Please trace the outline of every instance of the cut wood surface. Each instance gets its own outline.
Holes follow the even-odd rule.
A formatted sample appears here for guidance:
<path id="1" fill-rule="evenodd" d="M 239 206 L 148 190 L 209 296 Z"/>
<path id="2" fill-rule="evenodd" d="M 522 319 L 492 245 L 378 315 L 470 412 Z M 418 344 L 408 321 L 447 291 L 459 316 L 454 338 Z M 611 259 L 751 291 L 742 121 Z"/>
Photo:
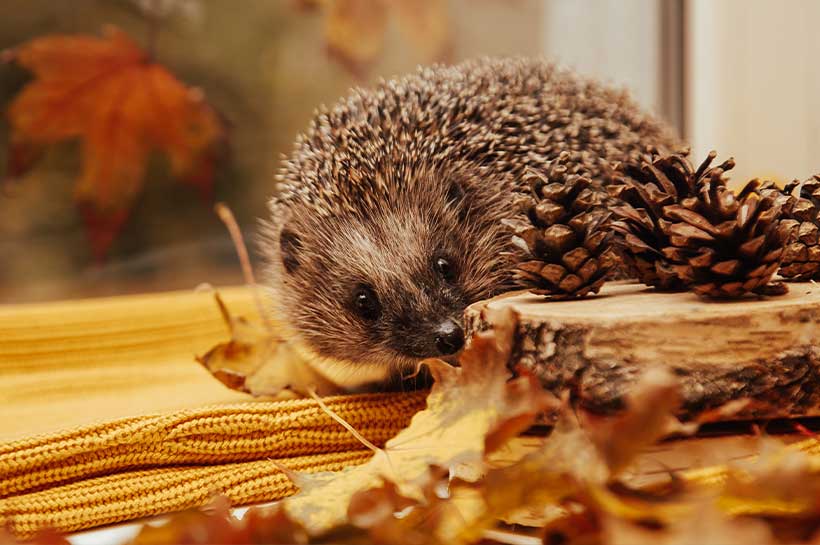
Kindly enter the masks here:
<path id="1" fill-rule="evenodd" d="M 614 282 L 606 285 L 598 295 L 579 300 L 553 302 L 526 292 L 507 294 L 469 307 L 466 314 L 468 332 L 487 328 L 485 309 L 513 308 L 520 316 L 515 350 L 511 364 L 529 370 L 541 380 L 545 388 L 557 392 L 570 387 L 584 407 L 597 412 L 613 412 L 622 406 L 623 396 L 635 379 L 651 365 L 668 365 L 680 378 L 683 397 L 682 416 L 692 417 L 734 400 L 744 400 L 733 404 L 736 410 L 722 414 L 709 414 L 712 419 L 800 416 L 820 414 L 820 347 L 820 286 L 809 283 L 791 283 L 788 295 L 764 298 L 751 297 L 737 301 L 706 301 L 691 293 L 659 293 L 643 285 Z"/>

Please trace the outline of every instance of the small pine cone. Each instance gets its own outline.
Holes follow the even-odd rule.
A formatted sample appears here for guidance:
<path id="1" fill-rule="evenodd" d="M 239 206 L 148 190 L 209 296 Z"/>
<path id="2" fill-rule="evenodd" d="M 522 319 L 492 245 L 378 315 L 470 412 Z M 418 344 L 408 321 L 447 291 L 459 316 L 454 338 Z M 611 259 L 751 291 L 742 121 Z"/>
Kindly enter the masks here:
<path id="1" fill-rule="evenodd" d="M 546 172 L 527 171 L 526 177 L 532 195 L 521 196 L 517 202 L 525 217 L 505 223 L 515 231 L 514 243 L 525 253 L 523 260 L 518 262 L 513 272 L 516 283 L 540 295 L 547 295 L 554 299 L 581 297 L 598 292 L 615 263 L 611 250 L 611 231 L 607 228 L 609 216 L 603 205 L 607 197 L 605 192 L 587 177 L 572 173 L 572 159 L 570 154 L 562 153 L 555 161 L 551 162 Z"/>
<path id="2" fill-rule="evenodd" d="M 784 253 L 784 247 L 794 228 L 794 223 L 780 220 L 783 201 L 761 193 L 758 180 L 751 181 L 736 195 L 721 180 L 705 180 L 696 195 L 685 199 L 680 203 L 664 207 L 664 231 L 671 245 L 663 250 L 664 257 L 677 264 L 675 268 L 679 276 L 699 295 L 716 298 L 736 298 L 748 293 L 775 294 L 786 293 L 785 285 L 768 285 L 777 271 Z"/>
<path id="3" fill-rule="evenodd" d="M 715 167 L 710 166 L 717 154 L 713 150 L 695 171 L 688 158 L 689 150 L 672 154 L 661 154 L 656 150 L 650 149 L 648 155 L 639 163 L 630 162 L 619 166 L 618 173 L 609 186 L 609 192 L 616 201 L 612 208 L 615 218 L 611 225 L 618 235 L 617 243 L 631 268 L 643 283 L 664 291 L 681 291 L 687 288 L 686 282 L 679 277 L 675 265 L 664 256 L 663 249 L 669 246 L 669 238 L 664 230 L 664 207 L 680 202 L 695 195 L 700 184 L 709 179 L 714 184 L 723 184 L 723 174 L 734 167 L 734 160 L 730 159 Z"/>
<path id="4" fill-rule="evenodd" d="M 795 281 L 820 280 L 820 244 L 818 244 L 818 235 L 820 231 L 820 173 L 801 183 L 796 180 L 786 185 L 784 189 L 769 188 L 779 192 L 786 200 L 782 210 L 784 221 L 791 221 L 795 227 L 793 234 L 786 247 L 779 273 L 784 278 Z M 794 195 L 794 189 L 798 189 L 797 195 Z"/>

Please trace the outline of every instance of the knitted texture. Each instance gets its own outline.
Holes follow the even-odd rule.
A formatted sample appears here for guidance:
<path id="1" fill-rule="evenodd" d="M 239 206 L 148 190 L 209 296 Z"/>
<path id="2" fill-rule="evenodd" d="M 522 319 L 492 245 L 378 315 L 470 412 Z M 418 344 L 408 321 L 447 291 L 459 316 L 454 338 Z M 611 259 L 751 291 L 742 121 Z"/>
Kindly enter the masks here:
<path id="1" fill-rule="evenodd" d="M 349 465 L 364 463 L 372 456 L 372 451 L 354 451 L 290 458 L 270 459 L 213 466 L 194 466 L 170 467 L 120 473 L 28 494 L 0 499 L 0 525 L 7 525 L 8 529 L 20 539 L 32 538 L 40 529 L 51 528 L 63 532 L 78 531 L 102 525 L 173 512 L 206 505 L 217 493 L 226 496 L 234 506 L 277 500 L 293 494 L 297 489 L 279 468 L 283 466 L 301 472 L 338 471 Z"/>
<path id="2" fill-rule="evenodd" d="M 0 527 L 7 525 L 21 539 L 47 527 L 66 532 L 204 505 L 216 494 L 225 495 L 236 505 L 276 500 L 293 493 L 296 489 L 280 468 L 285 467 L 298 471 L 332 471 L 366 461 L 372 454 L 312 400 L 236 404 L 184 411 L 176 414 L 124 419 L 67 432 L 0 445 Z M 380 446 L 408 424 L 413 414 L 425 407 L 426 392 L 340 396 L 325 399 L 329 408 L 359 430 L 367 439 Z"/>

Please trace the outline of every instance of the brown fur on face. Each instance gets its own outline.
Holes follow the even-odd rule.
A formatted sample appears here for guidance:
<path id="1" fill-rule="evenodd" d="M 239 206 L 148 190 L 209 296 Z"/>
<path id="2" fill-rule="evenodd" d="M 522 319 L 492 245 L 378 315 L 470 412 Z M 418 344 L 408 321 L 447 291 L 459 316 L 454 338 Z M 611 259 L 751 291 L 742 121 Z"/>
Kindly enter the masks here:
<path id="1" fill-rule="evenodd" d="M 508 234 L 496 218 L 508 209 L 506 194 L 497 190 L 510 183 L 475 178 L 488 174 L 456 163 L 448 168 L 408 170 L 398 173 L 404 181 L 390 180 L 403 190 L 384 194 L 377 204 L 361 200 L 351 209 L 326 216 L 316 215 L 311 207 L 294 206 L 278 231 L 269 231 L 270 242 L 279 245 L 280 261 L 269 264 L 279 288 L 276 303 L 280 316 L 287 317 L 294 336 L 311 358 L 324 360 L 334 379 L 347 383 L 370 379 L 378 381 L 403 372 L 410 372 L 422 358 L 439 355 L 435 346 L 436 328 L 447 319 L 460 325 L 464 307 L 507 286 L 505 253 L 509 246 Z M 361 286 L 368 286 L 377 295 L 382 310 L 376 320 L 363 319 L 357 312 L 352 297 Z M 447 279 L 436 269 L 435 260 L 444 258 L 452 265 L 452 273 Z"/>
<path id="2" fill-rule="evenodd" d="M 641 111 L 623 92 L 612 90 L 543 61 L 528 59 L 482 59 L 455 66 L 422 68 L 415 74 L 384 82 L 369 90 L 357 89 L 331 109 L 319 110 L 306 132 L 297 138 L 294 150 L 278 175 L 279 191 L 271 202 L 271 220 L 263 230 L 263 253 L 267 259 L 266 275 L 273 305 L 294 344 L 337 383 L 354 386 L 383 379 L 436 353 L 430 345 L 431 331 L 442 320 L 459 320 L 466 305 L 510 287 L 505 254 L 515 251 L 500 220 L 516 215 L 511 199 L 527 168 L 542 169 L 562 152 L 569 151 L 583 173 L 600 179 L 613 162 L 637 157 L 649 145 L 672 149 L 679 144 L 663 125 Z M 364 319 L 352 302 L 364 285 L 378 296 L 382 309 L 377 319 Z M 458 271 L 452 281 L 445 282 L 432 264 L 438 255 L 446 255 Z"/>

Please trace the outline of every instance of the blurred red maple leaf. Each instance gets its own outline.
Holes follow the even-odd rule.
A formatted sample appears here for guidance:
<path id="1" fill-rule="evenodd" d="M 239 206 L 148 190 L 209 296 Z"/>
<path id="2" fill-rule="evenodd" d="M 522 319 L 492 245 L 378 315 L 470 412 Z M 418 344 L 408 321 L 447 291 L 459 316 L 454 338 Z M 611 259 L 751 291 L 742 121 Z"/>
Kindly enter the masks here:
<path id="1" fill-rule="evenodd" d="M 9 107 L 7 113 L 12 129 L 7 175 L 14 177 L 24 174 L 36 161 L 44 147 L 68 139 L 80 138 L 82 145 L 82 171 L 75 188 L 75 199 L 83 216 L 93 251 L 97 259 L 102 259 L 126 220 L 131 207 L 142 186 L 148 157 L 154 151 L 164 152 L 168 157 L 173 175 L 183 182 L 198 188 L 204 197 L 210 196 L 217 148 L 224 135 L 224 128 L 217 114 L 207 103 L 199 90 L 184 85 L 121 30 L 109 26 L 100 37 L 81 35 L 53 35 L 37 38 L 6 53 L 8 57 L 32 72 L 35 78 L 25 86 Z"/>

